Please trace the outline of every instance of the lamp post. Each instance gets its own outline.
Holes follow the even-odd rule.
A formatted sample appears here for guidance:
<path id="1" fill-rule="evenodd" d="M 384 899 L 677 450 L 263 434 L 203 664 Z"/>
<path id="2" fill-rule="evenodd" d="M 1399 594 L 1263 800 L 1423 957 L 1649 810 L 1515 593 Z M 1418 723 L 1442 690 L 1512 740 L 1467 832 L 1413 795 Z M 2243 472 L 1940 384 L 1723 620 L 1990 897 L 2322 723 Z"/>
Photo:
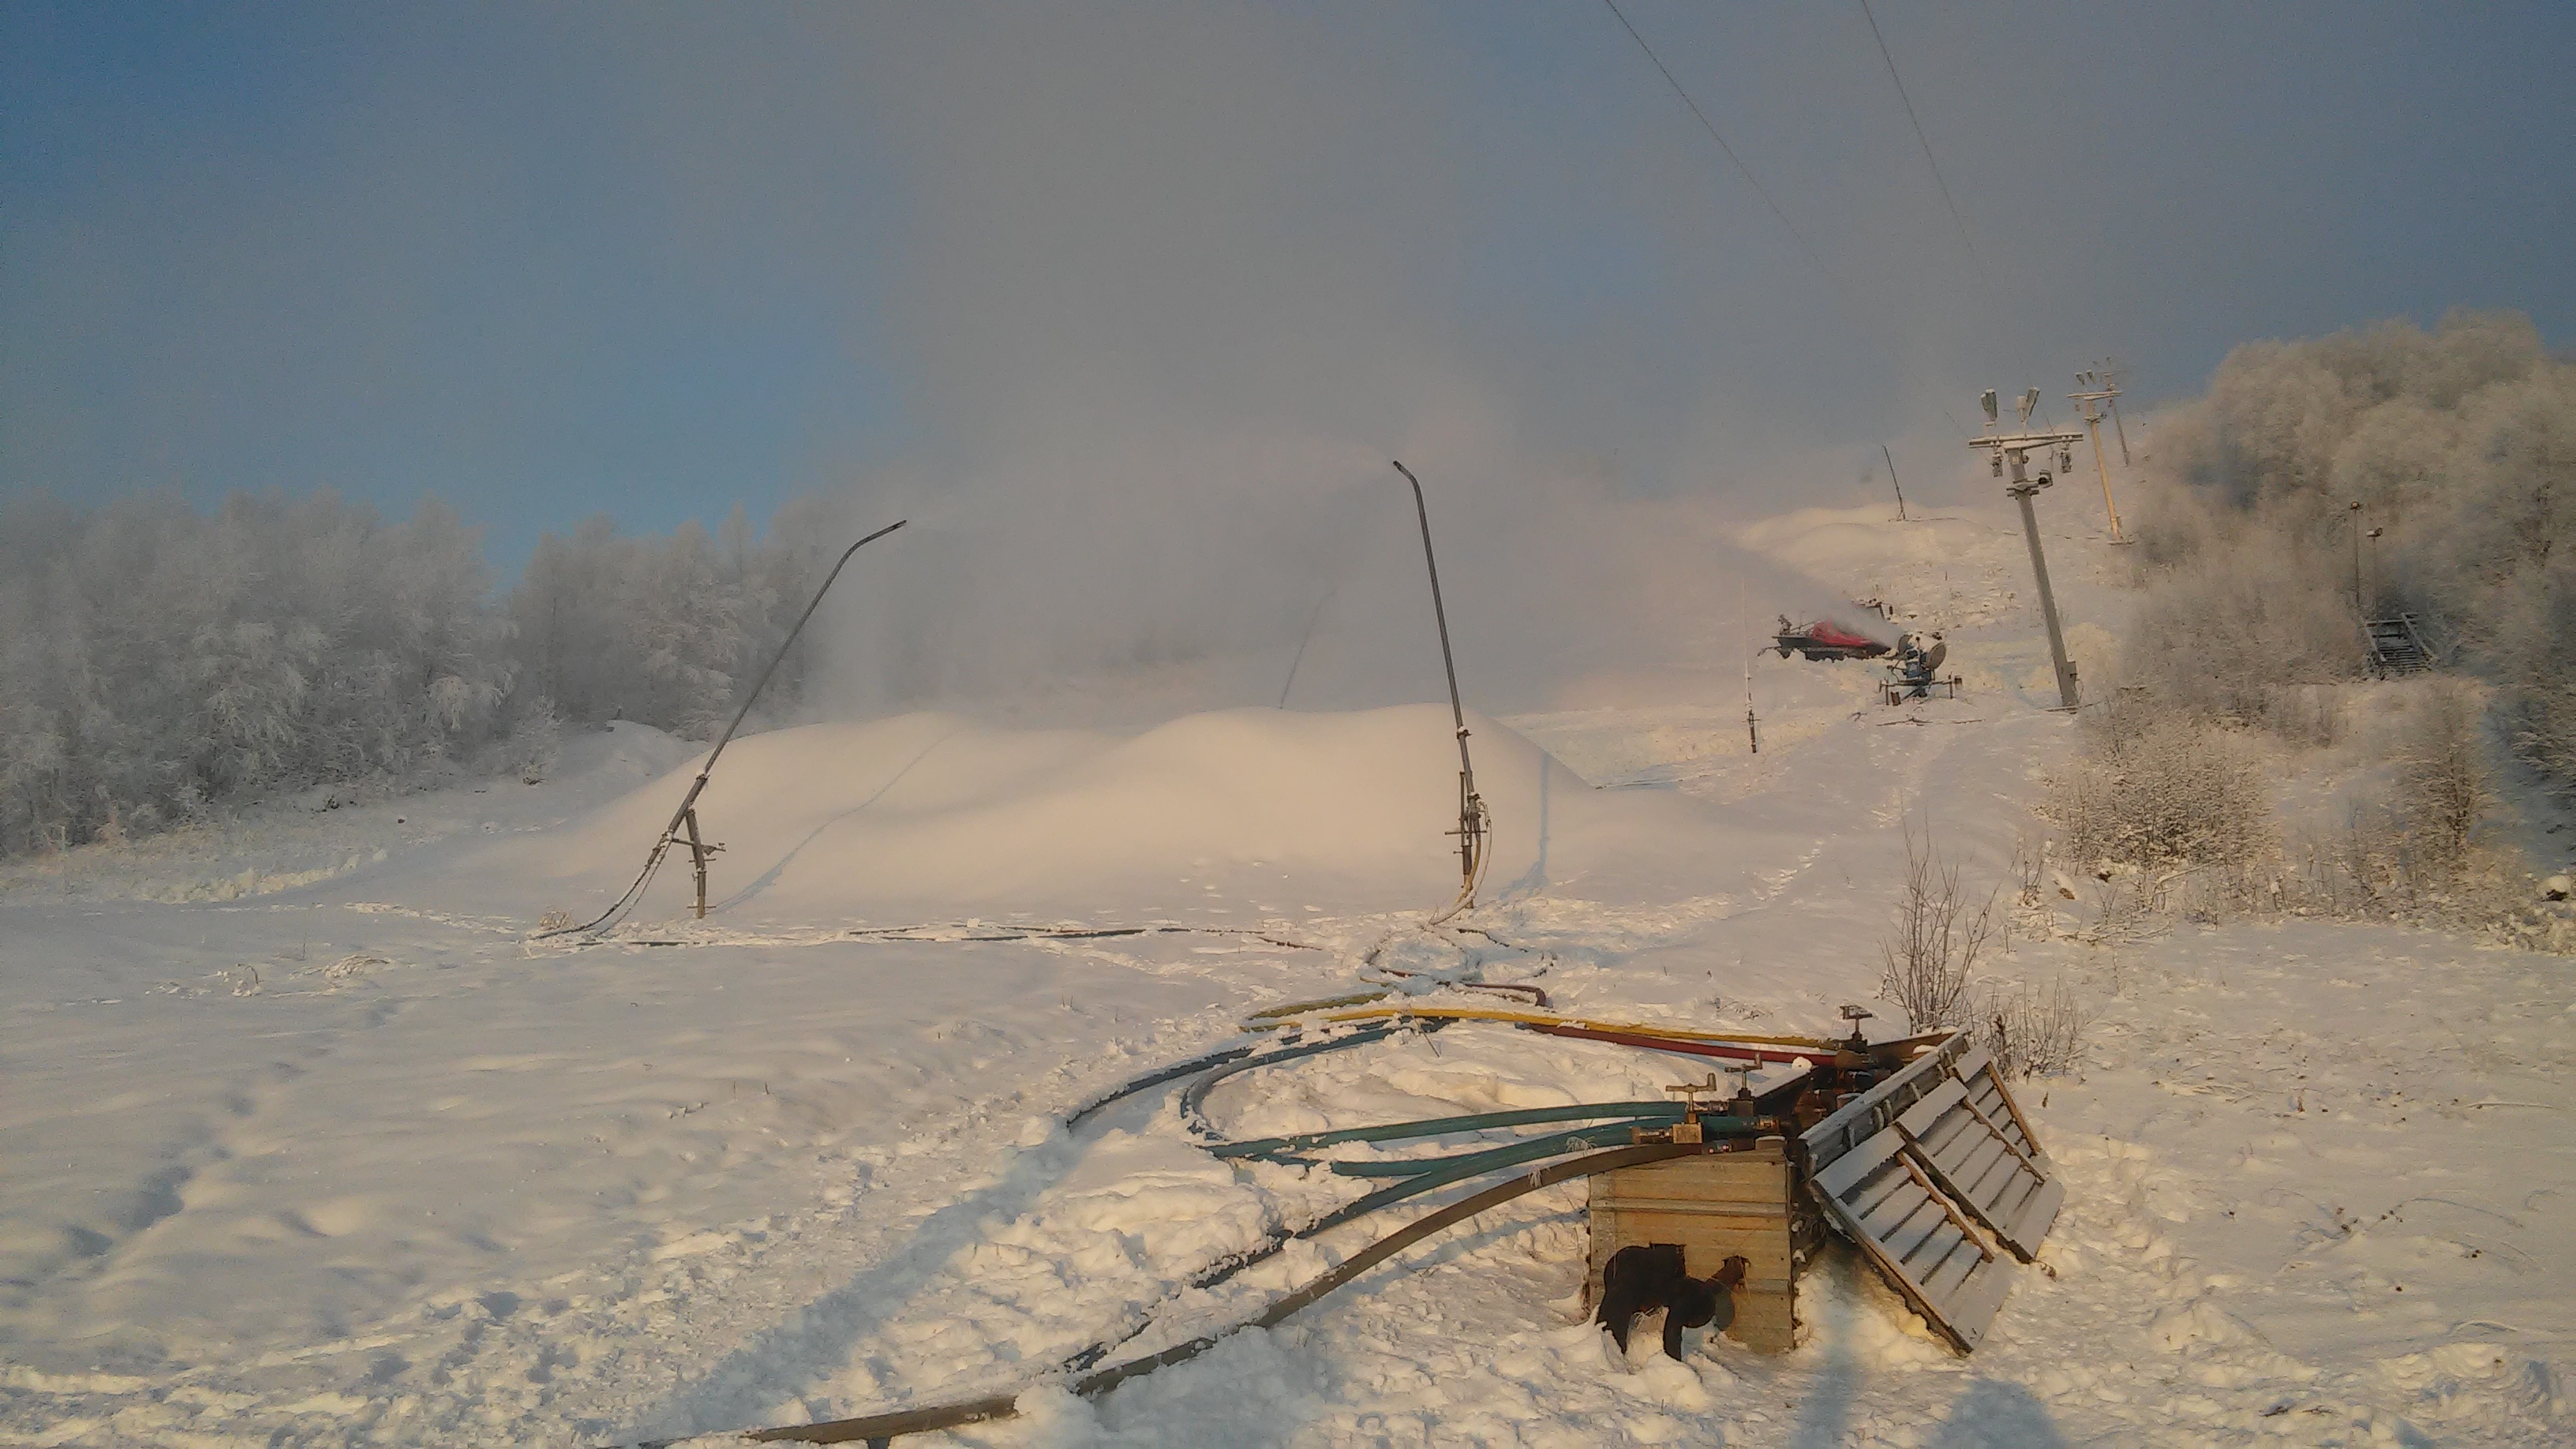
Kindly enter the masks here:
<path id="1" fill-rule="evenodd" d="M 2363 601 L 2362 588 L 2362 542 L 2363 502 L 2355 499 L 2349 505 L 2349 515 L 2351 521 L 2355 610 L 2357 617 L 2366 617 L 2366 608 Z"/>

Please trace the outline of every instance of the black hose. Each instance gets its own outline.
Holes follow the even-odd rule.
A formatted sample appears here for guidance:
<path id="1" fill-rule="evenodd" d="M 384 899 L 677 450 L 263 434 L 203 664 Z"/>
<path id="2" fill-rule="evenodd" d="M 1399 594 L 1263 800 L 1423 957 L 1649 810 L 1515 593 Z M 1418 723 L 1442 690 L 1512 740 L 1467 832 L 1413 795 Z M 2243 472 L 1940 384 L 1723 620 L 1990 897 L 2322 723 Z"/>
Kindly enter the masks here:
<path id="1" fill-rule="evenodd" d="M 1201 1110 L 1208 1094 L 1220 1083 L 1239 1073 L 1328 1051 L 1375 1042 L 1417 1023 L 1398 1021 L 1320 1040 L 1307 1041 L 1279 1050 L 1217 1066 L 1199 1078 L 1181 1093 L 1180 1110 L 1186 1124 L 1199 1138 L 1215 1138 L 1218 1134 L 1205 1120 Z M 1419 1025 L 1431 1030 L 1427 1022 Z"/>
<path id="2" fill-rule="evenodd" d="M 1135 1094 L 1206 1068 L 1237 1061 L 1250 1055 L 1259 1043 L 1230 1047 L 1163 1068 L 1131 1080 L 1077 1108 L 1063 1120 L 1070 1131 L 1106 1107 Z"/>
<path id="3" fill-rule="evenodd" d="M 1253 1318 L 1139 1359 L 1089 1374 L 1070 1384 L 1073 1393 L 1091 1399 L 1156 1370 L 1192 1360 L 1227 1338 L 1248 1329 L 1272 1327 L 1424 1238 L 1519 1197 L 1571 1179 L 1722 1149 L 1714 1145 L 1651 1144 L 1618 1148 L 1574 1158 L 1520 1175 L 1419 1218 L 1365 1248 L 1329 1272 L 1274 1303 Z M 761 1442 L 847 1443 L 884 1440 L 1010 1416 L 1016 1412 L 1016 1395 L 995 1397 L 814 1424 L 758 1430 L 743 1436 Z"/>

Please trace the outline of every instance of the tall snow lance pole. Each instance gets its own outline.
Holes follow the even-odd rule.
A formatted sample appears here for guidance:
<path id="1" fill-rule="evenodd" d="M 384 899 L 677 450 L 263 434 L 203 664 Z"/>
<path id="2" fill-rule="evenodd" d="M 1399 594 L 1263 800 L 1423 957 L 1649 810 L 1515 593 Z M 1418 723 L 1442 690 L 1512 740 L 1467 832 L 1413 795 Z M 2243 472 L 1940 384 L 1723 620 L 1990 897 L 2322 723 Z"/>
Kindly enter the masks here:
<path id="1" fill-rule="evenodd" d="M 1470 732 L 1465 725 L 1429 527 L 1423 489 L 1417 477 L 1398 460 L 1392 466 L 1410 483 L 1414 492 L 1434 604 L 1461 763 L 1459 778 L 1459 824 L 1454 832 L 1459 838 L 1462 884 L 1458 900 L 1438 919 L 1444 920 L 1472 906 L 1483 863 L 1485 840 L 1490 828 L 1488 812 L 1474 785 L 1468 742 Z"/>
<path id="2" fill-rule="evenodd" d="M 588 924 L 537 933 L 539 939 L 595 930 L 610 922 L 638 898 L 674 844 L 686 843 L 691 853 L 695 874 L 695 915 L 702 919 L 707 913 L 708 860 L 724 847 L 703 841 L 694 810 L 717 761 L 839 575 L 860 548 L 905 526 L 909 520 L 901 520 L 859 539 L 841 555 L 754 684 L 692 782 L 669 824 L 658 838 L 635 882 L 605 913 Z"/>
<path id="3" fill-rule="evenodd" d="M 1750 754 L 1759 754 L 1759 741 L 1753 696 L 1751 674 L 1751 659 L 1761 651 L 1757 650 L 1745 656 L 1745 690 L 1747 706 L 1746 715 Z M 1739 648 L 1746 625 L 1745 583 L 1739 575 L 1739 603 L 1737 620 L 1739 628 Z"/>

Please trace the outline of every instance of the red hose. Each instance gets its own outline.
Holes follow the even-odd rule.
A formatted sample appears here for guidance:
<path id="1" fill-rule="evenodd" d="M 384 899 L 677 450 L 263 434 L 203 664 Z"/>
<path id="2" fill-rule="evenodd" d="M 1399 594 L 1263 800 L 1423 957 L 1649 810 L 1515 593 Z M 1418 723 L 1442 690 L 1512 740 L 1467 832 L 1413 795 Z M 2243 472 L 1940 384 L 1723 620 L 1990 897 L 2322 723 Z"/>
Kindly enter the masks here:
<path id="1" fill-rule="evenodd" d="M 1524 1022 L 1525 1029 L 1546 1034 L 1607 1042 L 1626 1046 L 1693 1055 L 1765 1062 L 1834 1065 L 1840 1050 L 1788 1050 L 1659 1037 L 1567 1025 Z"/>

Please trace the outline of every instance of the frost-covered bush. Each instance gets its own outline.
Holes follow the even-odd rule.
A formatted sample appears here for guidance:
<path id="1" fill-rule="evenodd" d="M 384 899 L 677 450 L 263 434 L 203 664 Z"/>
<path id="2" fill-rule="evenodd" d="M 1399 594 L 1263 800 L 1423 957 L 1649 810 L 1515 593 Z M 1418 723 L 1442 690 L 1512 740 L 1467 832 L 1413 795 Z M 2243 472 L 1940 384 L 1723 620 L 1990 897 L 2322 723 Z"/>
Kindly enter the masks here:
<path id="1" fill-rule="evenodd" d="M 2400 747 L 2398 785 L 2407 835 L 2438 871 L 2454 874 L 2468 860 L 2478 828 L 2494 801 L 2480 728 L 2484 708 L 2472 689 L 2456 681 L 2439 681 L 2419 700 Z"/>
<path id="2" fill-rule="evenodd" d="M 2567 662 L 2571 647 L 2576 647 L 2576 555 L 2558 557 L 2515 590 L 2503 609 L 2491 641 L 2501 693 L 2498 707 L 2511 747 L 2560 793 L 2576 793 L 2576 670 Z"/>
<path id="3" fill-rule="evenodd" d="M 1970 992 L 1974 971 L 1994 931 L 1994 891 L 1981 899 L 1963 885 L 1958 866 L 1943 860 L 1934 847 L 1927 825 L 1919 836 L 1910 820 L 1904 829 L 1908 861 L 1891 932 L 1882 941 L 1882 997 L 1904 1009 L 1914 1032 L 1936 1031 L 1960 1025 L 1970 1012 Z"/>
<path id="4" fill-rule="evenodd" d="M 2061 976 L 2044 985 L 2028 982 L 1991 989 L 1980 1004 L 1977 1028 L 1980 1041 L 1992 1053 L 1999 1071 L 2007 1077 L 2061 1075 L 2078 1066 L 2093 1017 Z"/>
<path id="5" fill-rule="evenodd" d="M 824 506 L 811 500 L 783 509 L 764 542 L 755 543 L 739 506 L 715 538 L 688 522 L 667 538 L 621 535 L 606 515 L 593 517 L 568 537 L 550 534 L 541 541 L 505 607 L 517 627 L 515 656 L 528 688 L 548 699 L 559 718 L 572 723 L 636 720 L 692 738 L 711 738 L 729 721 L 818 585 L 834 533 L 814 517 Z M 807 646 L 801 641 L 762 696 L 764 708 L 781 712 L 801 696 L 808 671 Z"/>
<path id="6" fill-rule="evenodd" d="M 2332 715 L 2319 710 L 2314 688 L 2358 674 L 2361 632 L 2347 605 L 2336 595 L 2334 563 L 2287 530 L 2250 517 L 2234 535 L 2200 544 L 2191 565 L 2159 578 L 2139 605 L 2123 648 L 2119 671 L 2123 682 L 2151 693 L 2164 709 L 2230 728 L 2258 726 L 2289 739 L 2322 743 L 2332 732 Z"/>
<path id="7" fill-rule="evenodd" d="M 2040 812 L 2056 830 L 2061 854 L 2089 865 L 2112 865 L 2150 874 L 2187 867 L 2243 863 L 2266 853 L 2275 842 L 2272 810 L 2258 747 L 2238 732 L 2212 725 L 2189 709 L 2125 698 L 2088 720 L 2083 751 L 2050 775 Z"/>
<path id="8" fill-rule="evenodd" d="M 454 765 L 536 779 L 550 769 L 561 727 L 624 718 L 703 739 L 732 717 L 811 593 L 835 534 L 825 500 L 790 503 L 757 542 L 738 507 L 715 537 L 691 523 L 663 538 L 620 535 L 605 516 L 542 542 L 517 586 L 496 599 L 476 534 L 435 501 L 396 524 L 325 492 L 292 501 L 280 494 L 235 495 L 210 517 L 165 493 L 85 511 L 32 495 L 0 503 L 0 854 L 146 834 L 219 807 L 323 782 L 417 782 Z M 809 669 L 801 643 L 763 697 L 772 714 L 794 707 Z"/>

